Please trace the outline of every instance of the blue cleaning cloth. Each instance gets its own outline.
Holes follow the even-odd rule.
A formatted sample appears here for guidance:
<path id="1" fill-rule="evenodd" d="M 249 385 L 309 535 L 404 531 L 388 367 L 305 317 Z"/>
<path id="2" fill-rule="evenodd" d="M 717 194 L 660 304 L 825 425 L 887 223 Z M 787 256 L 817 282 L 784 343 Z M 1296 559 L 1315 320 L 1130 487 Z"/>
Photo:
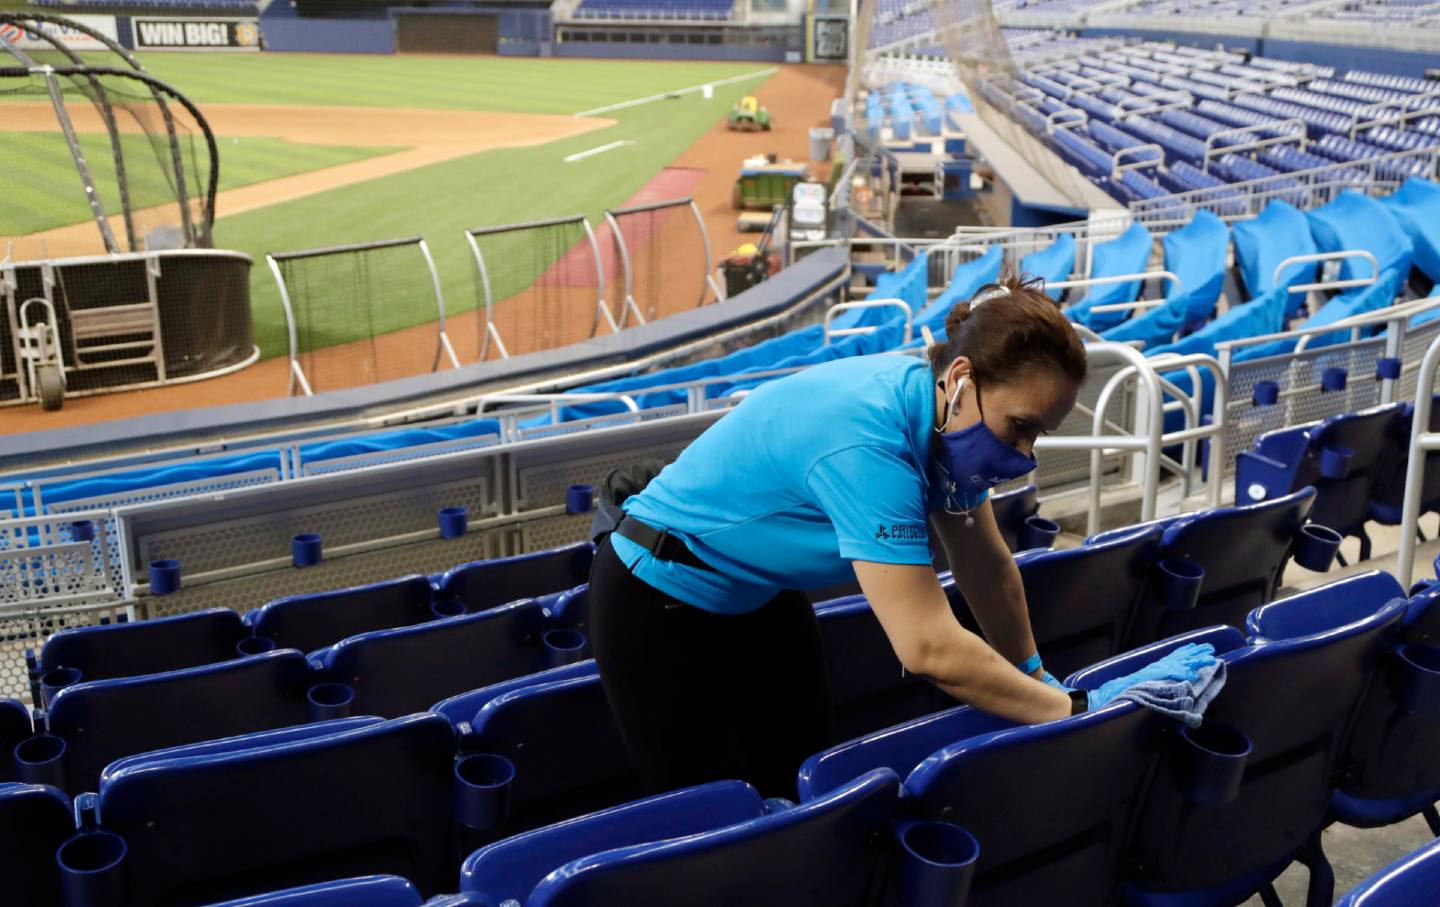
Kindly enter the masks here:
<path id="1" fill-rule="evenodd" d="M 1205 710 L 1222 689 L 1226 681 L 1226 662 L 1216 659 L 1209 664 L 1200 668 L 1194 680 L 1156 680 L 1144 681 L 1121 692 L 1116 698 L 1132 702 L 1184 723 L 1193 728 L 1200 726 Z"/>

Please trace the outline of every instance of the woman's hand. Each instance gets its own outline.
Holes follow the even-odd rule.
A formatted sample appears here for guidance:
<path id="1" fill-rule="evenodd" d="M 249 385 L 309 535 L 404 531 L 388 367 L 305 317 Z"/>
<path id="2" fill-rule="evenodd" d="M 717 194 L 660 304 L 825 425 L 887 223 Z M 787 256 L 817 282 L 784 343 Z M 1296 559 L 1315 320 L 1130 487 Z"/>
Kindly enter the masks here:
<path id="1" fill-rule="evenodd" d="M 923 565 L 900 565 L 856 561 L 852 563 L 861 587 L 905 670 L 927 678 L 951 696 L 987 712 L 1021 723 L 1038 723 L 1070 716 L 1073 707 L 1068 694 L 1023 674 L 976 635 L 963 628 L 956 619 L 931 567 Z"/>

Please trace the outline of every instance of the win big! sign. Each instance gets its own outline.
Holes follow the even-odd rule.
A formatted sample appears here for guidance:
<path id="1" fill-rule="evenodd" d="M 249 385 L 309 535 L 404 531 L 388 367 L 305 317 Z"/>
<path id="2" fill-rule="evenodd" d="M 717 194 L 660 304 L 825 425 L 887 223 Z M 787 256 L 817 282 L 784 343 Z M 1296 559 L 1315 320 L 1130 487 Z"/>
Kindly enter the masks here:
<path id="1" fill-rule="evenodd" d="M 134 17 L 132 21 L 135 49 L 147 50 L 259 51 L 260 33 L 256 19 L 175 18 Z"/>

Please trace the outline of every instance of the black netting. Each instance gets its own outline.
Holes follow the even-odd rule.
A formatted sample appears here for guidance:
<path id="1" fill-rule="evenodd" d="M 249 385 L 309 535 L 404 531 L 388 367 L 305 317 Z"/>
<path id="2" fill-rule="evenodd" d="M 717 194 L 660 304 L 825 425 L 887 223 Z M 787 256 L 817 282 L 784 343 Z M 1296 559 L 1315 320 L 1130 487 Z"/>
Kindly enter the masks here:
<path id="1" fill-rule="evenodd" d="M 475 271 L 476 316 L 473 332 L 478 357 L 495 358 L 501 353 L 490 331 L 490 325 L 510 355 L 554 348 L 593 336 L 604 324 L 598 305 L 602 289 L 601 266 L 608 274 L 613 266 L 611 260 L 597 266 L 598 249 L 584 220 L 577 218 L 526 225 L 516 225 L 472 231 L 471 238 L 478 253 Z M 460 355 L 469 360 L 468 347 Z"/>
<path id="2" fill-rule="evenodd" d="M 699 306 L 704 303 L 708 293 L 707 273 L 708 261 L 706 242 L 697 216 L 688 199 L 644 208 L 613 210 L 610 214 L 620 231 L 611 237 L 618 258 L 622 239 L 629 263 L 629 290 L 636 307 L 647 321 Z M 622 267 L 610 282 L 617 311 L 623 305 L 626 283 Z"/>
<path id="3" fill-rule="evenodd" d="M 293 312 L 296 337 L 296 356 L 314 393 L 424 374 L 449 363 L 440 346 L 440 314 L 430 270 L 418 239 L 376 245 L 348 247 L 275 256 Z"/>

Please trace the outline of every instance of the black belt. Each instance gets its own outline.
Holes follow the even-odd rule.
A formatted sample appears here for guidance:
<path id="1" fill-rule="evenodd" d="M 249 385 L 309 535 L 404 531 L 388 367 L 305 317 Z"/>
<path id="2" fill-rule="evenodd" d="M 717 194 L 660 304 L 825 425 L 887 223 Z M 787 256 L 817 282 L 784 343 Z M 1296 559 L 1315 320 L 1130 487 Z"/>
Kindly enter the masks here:
<path id="1" fill-rule="evenodd" d="M 667 530 L 660 530 L 630 516 L 626 516 L 619 522 L 614 531 L 649 551 L 653 555 L 661 560 L 685 565 L 693 568 L 716 572 L 714 568 L 696 556 L 680 538 L 669 534 Z"/>

